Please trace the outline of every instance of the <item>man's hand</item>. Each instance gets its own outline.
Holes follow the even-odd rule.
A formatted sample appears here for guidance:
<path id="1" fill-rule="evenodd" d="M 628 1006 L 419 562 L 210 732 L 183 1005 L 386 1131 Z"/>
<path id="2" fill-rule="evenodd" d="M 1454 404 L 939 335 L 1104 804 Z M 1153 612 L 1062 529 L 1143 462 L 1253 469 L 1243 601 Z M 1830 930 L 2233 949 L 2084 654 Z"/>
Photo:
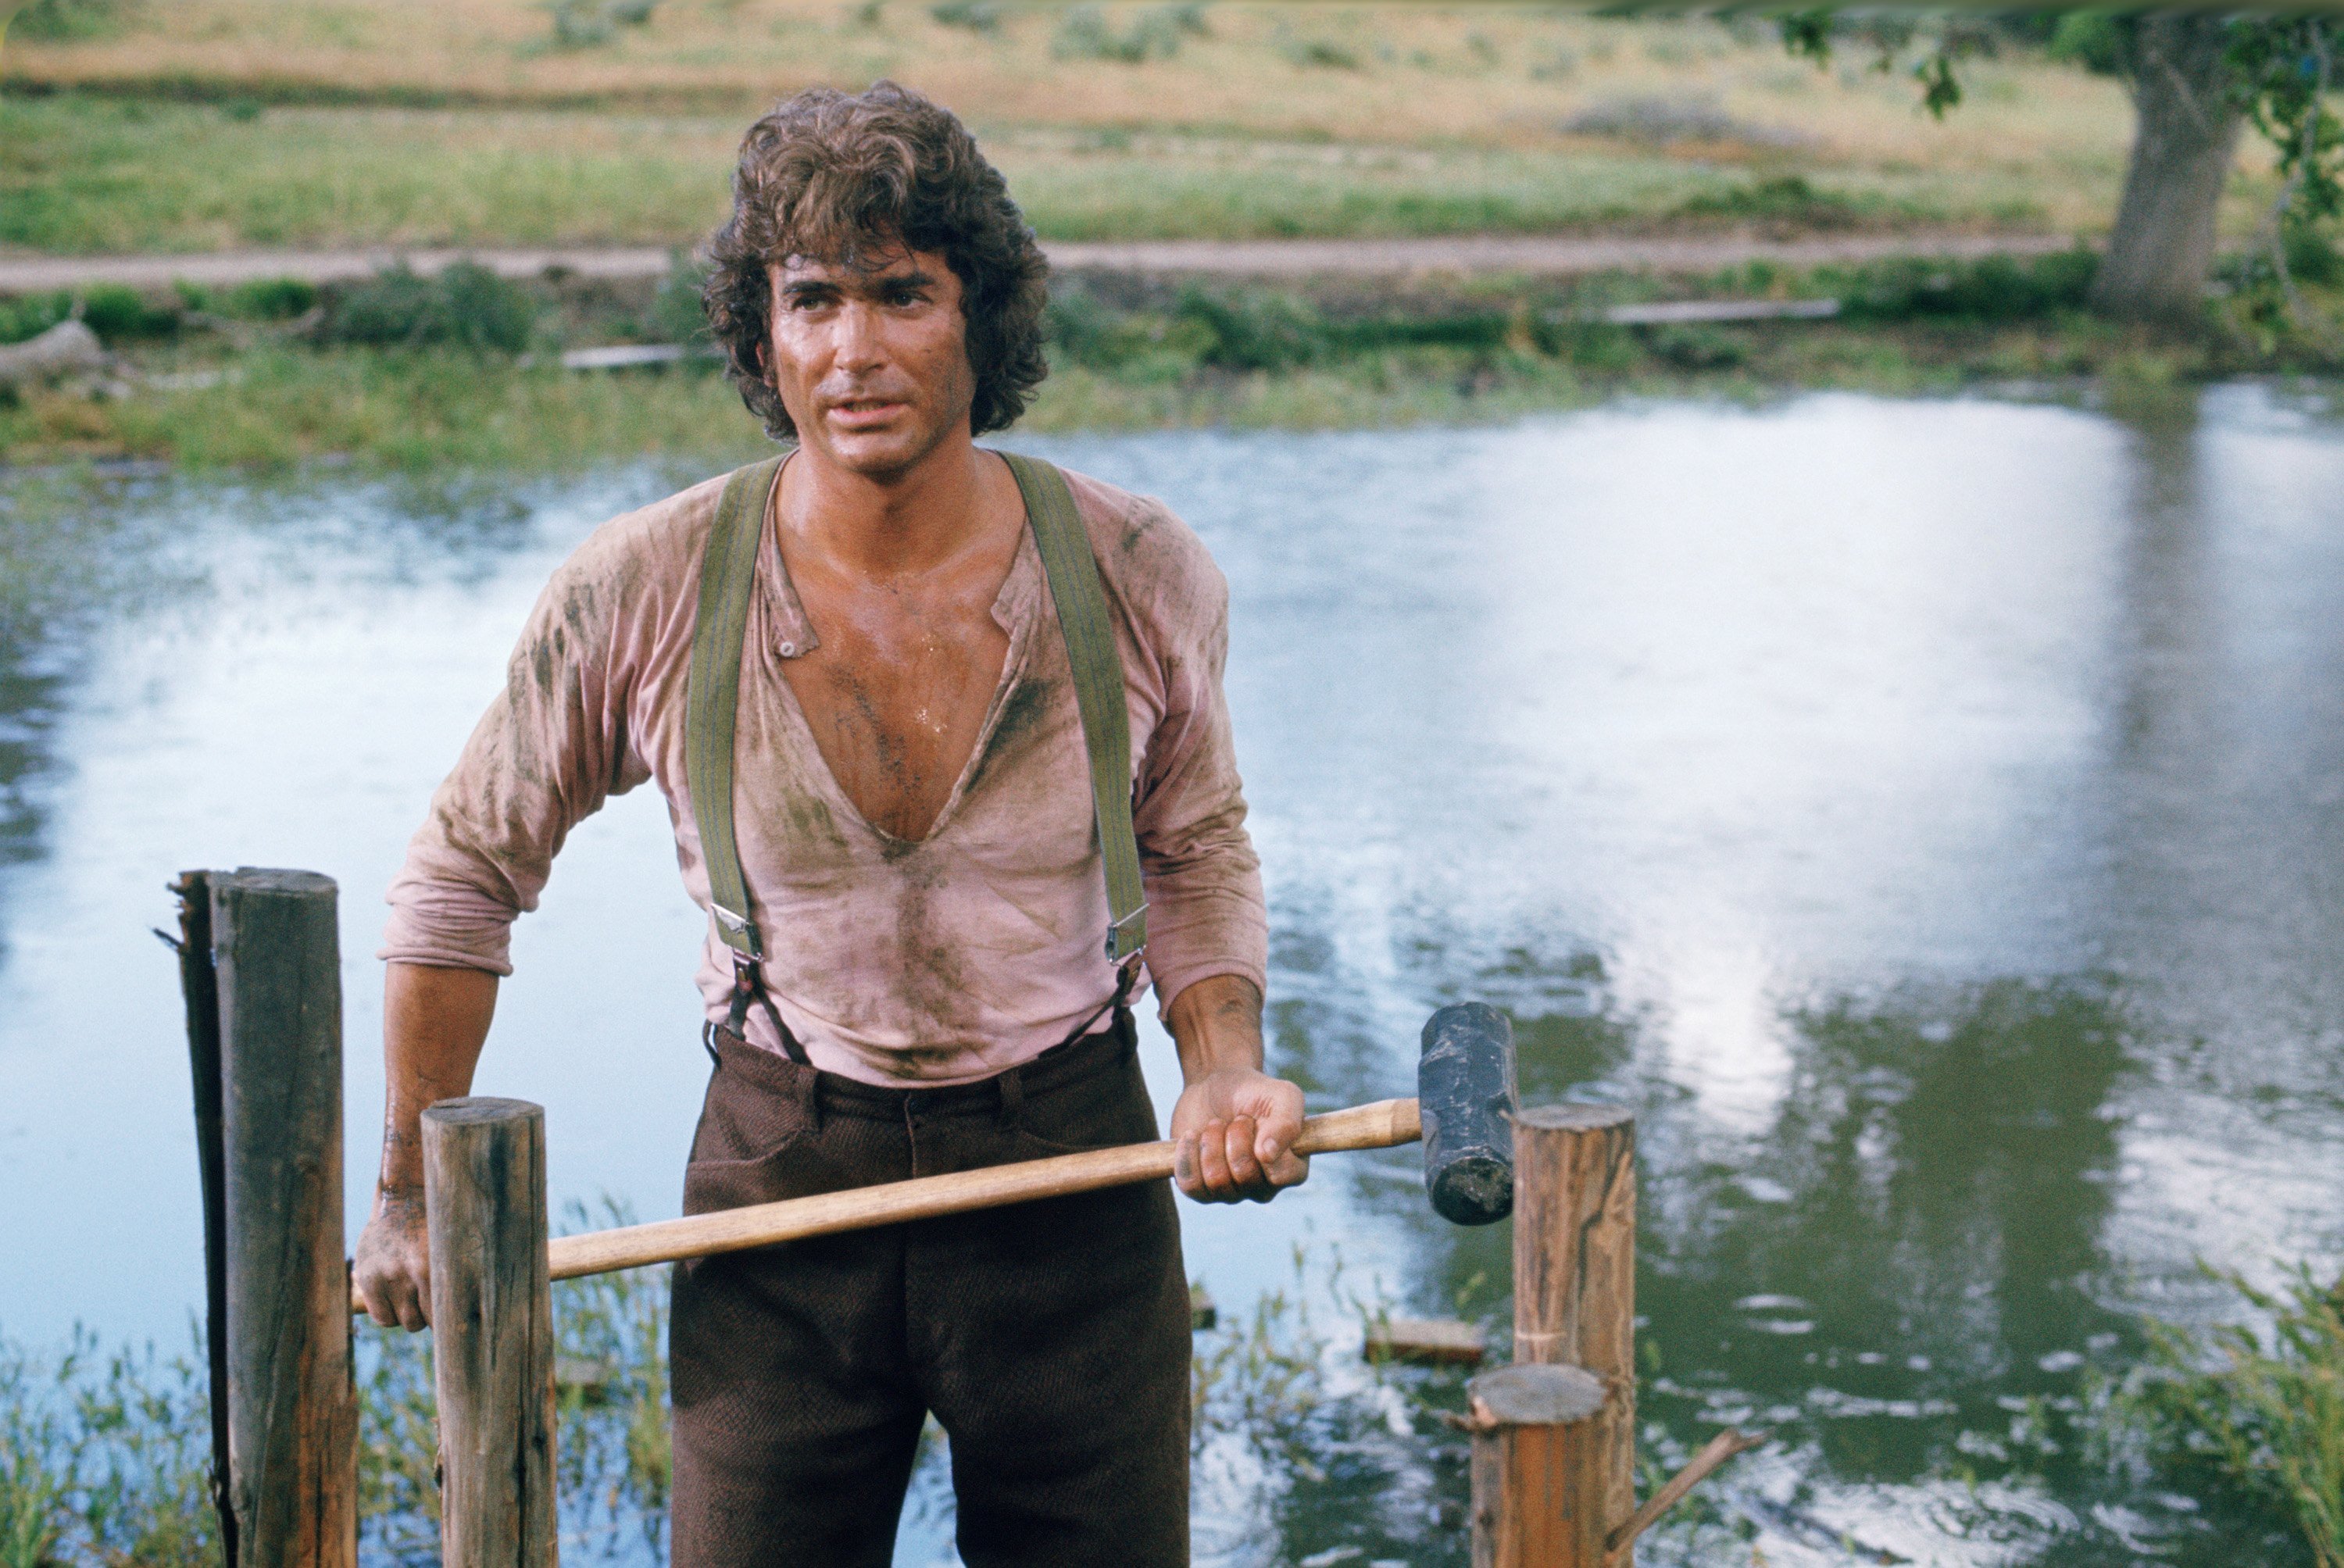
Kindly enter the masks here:
<path id="1" fill-rule="evenodd" d="M 1303 1120 L 1304 1101 L 1299 1087 L 1262 1072 L 1261 992 L 1247 978 L 1222 974 L 1194 982 L 1175 997 L 1165 1017 L 1178 1050 L 1187 1086 L 1175 1107 L 1170 1133 L 1178 1144 L 1175 1182 L 1191 1199 L 1209 1202 L 1267 1201 L 1279 1189 L 1306 1180 L 1308 1161 L 1289 1152 Z"/>
<path id="2" fill-rule="evenodd" d="M 1279 1189 L 1301 1184 L 1308 1175 L 1308 1160 L 1289 1151 L 1303 1121 L 1304 1103 L 1300 1088 L 1253 1067 L 1221 1067 L 1187 1086 L 1175 1106 L 1170 1132 L 1178 1145 L 1175 1178 L 1178 1189 L 1194 1199 L 1209 1202 L 1268 1201 Z"/>
<path id="3" fill-rule="evenodd" d="M 396 1196 L 379 1189 L 373 1210 L 359 1241 L 353 1269 L 353 1280 L 371 1318 L 379 1324 L 419 1330 L 429 1325 L 429 1270 L 424 1204 L 420 1194 Z"/>
<path id="4" fill-rule="evenodd" d="M 351 1275 L 368 1310 L 378 1324 L 419 1330 L 429 1324 L 429 1280 L 419 1119 L 425 1107 L 467 1094 L 493 1016 L 499 977 L 485 971 L 393 962 L 386 972 L 384 1041 L 387 1087 L 384 1145 L 375 1207 L 359 1241 Z"/>

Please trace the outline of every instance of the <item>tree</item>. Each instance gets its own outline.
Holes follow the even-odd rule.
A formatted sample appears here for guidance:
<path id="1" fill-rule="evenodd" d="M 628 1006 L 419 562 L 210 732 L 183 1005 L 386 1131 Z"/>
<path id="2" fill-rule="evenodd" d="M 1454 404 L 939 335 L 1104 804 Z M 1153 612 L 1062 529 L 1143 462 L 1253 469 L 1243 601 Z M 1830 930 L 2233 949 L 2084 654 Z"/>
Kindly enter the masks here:
<path id="1" fill-rule="evenodd" d="M 2121 28 L 2120 72 L 2133 96 L 2137 124 L 2107 249 L 2095 277 L 2091 303 L 2103 314 L 2127 319 L 2186 321 L 2198 317 L 2215 256 L 2218 208 L 2246 118 L 2230 59 L 2229 20 L 2195 13 L 2150 15 Z"/>
<path id="2" fill-rule="evenodd" d="M 2091 303 L 2100 313 L 2121 319 L 2191 323 L 2199 320 L 2215 257 L 2218 209 L 2242 129 L 2252 124 L 2278 151 L 2283 187 L 2261 235 L 2272 279 L 2293 304 L 2289 248 L 2317 222 L 2344 208 L 2344 132 L 2327 106 L 2339 24 L 2318 16 L 2239 17 L 2191 13 L 2074 12 L 2036 34 L 2055 56 L 2124 80 L 2136 106 L 2136 133 L 2107 249 L 2095 279 Z M 1918 60 L 1910 67 L 1922 87 L 1924 106 L 1940 117 L 1962 100 L 1956 65 L 1964 56 L 1991 51 L 2004 34 L 1974 18 L 1954 18 L 1925 25 L 1847 20 L 1828 10 L 1794 13 L 1782 19 L 1783 40 L 1793 52 L 1826 62 L 1835 35 L 1863 36 L 1878 50 L 1880 68 L 1890 69 L 1918 43 Z"/>

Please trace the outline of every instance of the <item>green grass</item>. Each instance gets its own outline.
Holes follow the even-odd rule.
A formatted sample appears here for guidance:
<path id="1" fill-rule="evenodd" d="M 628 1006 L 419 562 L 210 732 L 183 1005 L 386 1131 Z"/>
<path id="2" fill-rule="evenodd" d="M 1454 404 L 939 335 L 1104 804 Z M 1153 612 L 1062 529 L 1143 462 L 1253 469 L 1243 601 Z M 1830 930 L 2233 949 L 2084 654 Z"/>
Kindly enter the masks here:
<path id="1" fill-rule="evenodd" d="M 2022 202 L 1981 200 L 1939 179 L 1847 175 L 1816 179 L 1794 210 L 1753 211 L 1753 199 L 1773 177 L 1765 171 L 1684 161 L 1652 152 L 1532 152 L 1453 148 L 1419 150 L 1251 145 L 1210 138 L 1106 138 L 1050 149 L 1004 138 L 991 147 L 1037 233 L 1054 239 L 1352 238 L 1713 228 L 1756 217 L 1834 228 L 1892 228 L 1954 223 L 2027 222 L 2039 216 Z"/>
<path id="2" fill-rule="evenodd" d="M 736 120 L 541 111 L 274 108 L 245 118 L 219 107 L 69 95 L 0 98 L 0 247 L 66 254 L 354 245 L 687 244 L 698 241 L 724 215 Z M 987 141 L 1036 231 L 1052 239 L 1358 237 L 1697 227 L 1757 220 L 1821 228 L 2036 224 L 2041 207 L 2006 184 L 1940 173 L 1853 171 L 1804 177 L 1678 159 L 1652 151 L 1342 148 L 1192 137 L 1046 136 L 1006 132 Z"/>
<path id="3" fill-rule="evenodd" d="M 2207 1479 L 2286 1520 L 2300 1533 L 2320 1568 L 2344 1568 L 2344 1284 L 2324 1286 L 2299 1270 L 2281 1291 L 2259 1291 L 2234 1274 L 2217 1274 L 2259 1320 L 2259 1326 L 2226 1325 L 2204 1332 L 2152 1323 L 2147 1361 L 2115 1391 L 2111 1405 L 2121 1451 L 2182 1479 Z"/>
<path id="4" fill-rule="evenodd" d="M 1697 296 L 1835 297 L 1846 303 L 1838 321 L 1620 327 L 1590 317 L 1598 307 L 1653 297 L 1653 278 L 1615 274 L 1566 285 L 1482 278 L 1446 286 L 1297 291 L 1116 281 L 1063 284 L 1045 321 L 1053 367 L 1022 427 L 1046 431 L 1207 427 L 1317 429 L 1484 422 L 1629 395 L 1762 397 L 1786 388 L 1834 387 L 1899 395 L 2015 381 L 2098 382 L 2111 402 L 2169 401 L 2214 376 L 2259 371 L 2333 372 L 2344 362 L 2344 298 L 2333 288 L 2307 290 L 2330 325 L 2296 330 L 2253 289 L 2238 294 L 2198 335 L 2157 337 L 2097 321 L 2080 309 L 2094 267 L 2089 253 L 2070 251 L 2026 261 L 1891 262 L 1795 274 L 1755 262 L 1675 286 Z M 550 362 L 560 343 L 674 338 L 692 299 L 688 273 L 629 294 L 510 283 L 454 268 L 434 283 L 400 274 L 327 289 L 305 324 L 229 323 L 258 344 L 239 353 L 187 324 L 207 318 L 108 306 L 129 369 L 108 388 L 56 388 L 0 404 L 0 463 L 42 466 L 80 459 L 151 459 L 190 470 L 284 468 L 331 455 L 379 470 L 530 474 L 627 457 L 669 456 L 716 469 L 752 459 L 767 444 L 711 360 L 646 372 L 571 374 Z M 73 301 L 29 300 L 10 330 L 35 329 Z M 264 288 L 241 303 L 263 318 L 292 307 Z M 467 336 L 440 329 L 450 319 L 484 329 Z M 534 346 L 534 365 L 509 351 Z"/>
<path id="5" fill-rule="evenodd" d="M 543 472 L 571 463 L 653 453 L 704 454 L 712 461 L 747 460 L 764 440 L 728 385 L 712 375 L 575 376 L 454 351 L 265 349 L 226 366 L 229 380 L 197 389 L 146 391 L 112 401 L 66 393 L 38 395 L 0 413 L 0 460 L 14 463 L 66 461 L 77 457 L 160 459 L 188 469 L 276 468 L 329 454 L 352 456 L 369 468 L 414 470 L 447 468 Z"/>
<path id="6" fill-rule="evenodd" d="M 706 128 L 648 118 L 545 116 L 448 116 L 386 111 L 275 111 L 241 120 L 216 108 L 66 96 L 37 99 L 0 98 L 0 245 L 53 253 L 202 250 L 244 247 L 389 243 L 415 244 L 661 243 L 703 235 L 725 210 L 728 139 Z"/>

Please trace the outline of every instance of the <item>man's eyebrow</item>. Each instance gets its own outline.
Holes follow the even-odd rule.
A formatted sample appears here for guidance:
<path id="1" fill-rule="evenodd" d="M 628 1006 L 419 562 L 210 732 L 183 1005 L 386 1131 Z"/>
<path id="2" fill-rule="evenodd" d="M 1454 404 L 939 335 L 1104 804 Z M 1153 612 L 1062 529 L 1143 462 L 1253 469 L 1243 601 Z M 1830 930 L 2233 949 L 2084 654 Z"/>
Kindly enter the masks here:
<path id="1" fill-rule="evenodd" d="M 783 298 L 793 300 L 834 296 L 852 291 L 876 293 L 935 288 L 938 278 L 924 268 L 846 280 L 833 277 L 811 277 L 783 279 L 777 285 Z"/>

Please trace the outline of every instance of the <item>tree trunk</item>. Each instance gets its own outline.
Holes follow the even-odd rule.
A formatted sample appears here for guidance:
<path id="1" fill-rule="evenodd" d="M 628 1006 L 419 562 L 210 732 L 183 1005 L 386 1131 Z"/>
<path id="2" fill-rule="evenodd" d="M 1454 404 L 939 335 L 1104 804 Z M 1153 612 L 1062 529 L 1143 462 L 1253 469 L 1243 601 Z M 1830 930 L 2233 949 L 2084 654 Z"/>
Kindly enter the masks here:
<path id="1" fill-rule="evenodd" d="M 2229 97 L 2230 79 L 2225 57 L 2228 23 L 2218 15 L 2154 13 L 2138 20 L 2132 86 L 2137 111 L 2137 131 L 2113 234 L 2093 286 L 2092 304 L 2101 314 L 2129 319 L 2192 323 L 2199 319 L 2215 251 L 2217 209 L 2233 159 L 2244 116 Z"/>

